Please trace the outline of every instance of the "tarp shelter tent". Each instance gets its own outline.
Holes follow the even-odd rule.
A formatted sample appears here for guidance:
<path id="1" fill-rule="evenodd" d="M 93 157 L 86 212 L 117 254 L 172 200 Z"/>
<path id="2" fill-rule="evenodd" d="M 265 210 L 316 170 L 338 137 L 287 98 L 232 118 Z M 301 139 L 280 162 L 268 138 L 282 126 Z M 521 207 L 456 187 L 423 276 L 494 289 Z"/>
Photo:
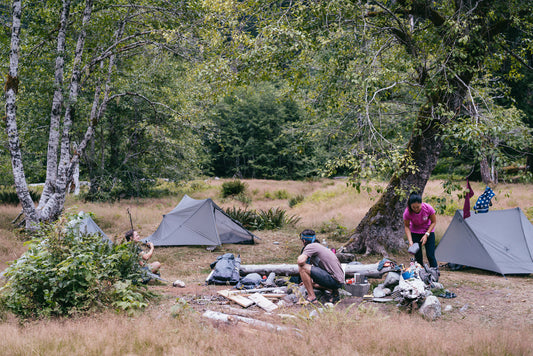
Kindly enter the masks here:
<path id="1" fill-rule="evenodd" d="M 108 242 L 112 245 L 112 241 L 109 238 L 90 216 L 87 216 L 80 220 L 73 220 L 72 228 L 77 230 L 77 234 L 80 235 L 99 234 L 103 240 Z M 79 213 L 82 215 L 85 213 L 81 212 Z"/>
<path id="2" fill-rule="evenodd" d="M 141 241 L 151 242 L 156 246 L 176 246 L 193 245 L 216 246 L 229 243 L 248 243 L 253 244 L 256 236 L 243 227 L 240 223 L 230 217 L 218 206 L 210 199 L 197 200 L 185 195 L 178 205 L 170 212 L 162 217 L 163 219 L 156 231 L 151 235 Z"/>
<path id="3" fill-rule="evenodd" d="M 533 226 L 519 207 L 505 210 L 496 210 L 481 214 L 472 214 L 468 219 L 463 219 L 462 210 L 457 210 L 454 217 L 438 245 L 435 253 L 437 260 L 496 272 L 503 274 L 526 274 L 533 273 Z"/>

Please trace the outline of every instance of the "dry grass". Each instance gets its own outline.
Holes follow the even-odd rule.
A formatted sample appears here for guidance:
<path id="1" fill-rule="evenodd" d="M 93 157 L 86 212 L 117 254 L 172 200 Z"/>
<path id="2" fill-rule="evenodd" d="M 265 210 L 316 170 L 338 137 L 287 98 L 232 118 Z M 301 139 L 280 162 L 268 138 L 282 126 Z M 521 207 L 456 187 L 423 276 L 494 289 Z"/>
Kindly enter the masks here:
<path id="1" fill-rule="evenodd" d="M 225 252 L 240 254 L 244 264 L 265 263 L 293 263 L 301 247 L 295 236 L 303 227 L 318 228 L 332 219 L 352 230 L 377 198 L 375 193 L 358 193 L 346 187 L 345 182 L 334 180 L 307 182 L 282 182 L 259 180 L 245 180 L 252 199 L 250 209 L 286 208 L 289 213 L 303 217 L 297 227 L 274 231 L 257 231 L 262 240 L 256 245 L 224 245 L 211 253 L 200 247 L 157 248 L 154 258 L 163 262 L 162 275 L 169 280 L 182 279 L 188 288 L 179 289 L 168 286 L 152 286 L 164 296 L 136 317 L 127 317 L 109 312 L 82 318 L 30 322 L 22 325 L 9 314 L 0 325 L 0 355 L 139 355 L 143 354 L 166 355 L 202 355 L 206 354 L 251 355 L 300 354 L 395 355 L 417 354 L 425 355 L 531 355 L 533 342 L 533 280 L 531 276 L 502 277 L 489 272 L 470 270 L 458 272 L 442 271 L 441 282 L 459 296 L 455 299 L 441 300 L 443 306 L 450 305 L 453 309 L 434 322 L 427 322 L 418 315 L 399 312 L 395 305 L 367 303 L 358 298 L 346 299 L 332 311 L 327 311 L 318 318 L 309 320 L 310 307 L 290 306 L 268 316 L 255 306 L 246 311 L 255 317 L 274 324 L 299 329 L 297 333 L 268 331 L 239 323 L 227 324 L 211 322 L 201 316 L 205 309 L 222 310 L 227 307 L 212 299 L 218 287 L 203 285 L 211 262 Z M 122 201 L 114 204 L 88 204 L 69 198 L 67 205 L 71 211 L 93 212 L 100 227 L 117 241 L 130 225 L 126 209 L 130 208 L 135 226 L 145 237 L 155 231 L 162 215 L 173 209 L 182 197 L 178 195 L 169 198 Z M 18 213 L 18 208 L 2 206 L 0 210 L 0 269 L 23 252 L 22 240 L 11 230 L 10 223 Z M 527 185 L 499 185 L 493 209 L 501 209 L 519 206 L 525 211 L 533 209 L 533 188 Z M 220 198 L 220 186 L 224 180 L 211 180 L 207 189 L 189 194 L 195 198 L 211 197 L 222 207 L 244 206 L 236 200 Z M 290 209 L 286 198 L 276 200 L 265 197 L 283 189 L 291 197 L 301 194 L 305 197 L 304 202 Z M 192 311 L 182 313 L 175 319 L 169 311 L 178 297 L 187 301 Z M 441 183 L 433 181 L 427 185 L 426 195 L 442 195 Z M 438 216 L 437 237 L 443 234 L 452 217 Z M 484 188 L 481 184 L 473 184 L 476 195 L 472 200 L 472 204 Z M 400 254 L 392 257 L 402 262 L 408 256 Z M 297 318 L 282 318 L 280 314 L 290 314 Z M 380 256 L 370 256 L 369 261 L 379 260 Z"/>

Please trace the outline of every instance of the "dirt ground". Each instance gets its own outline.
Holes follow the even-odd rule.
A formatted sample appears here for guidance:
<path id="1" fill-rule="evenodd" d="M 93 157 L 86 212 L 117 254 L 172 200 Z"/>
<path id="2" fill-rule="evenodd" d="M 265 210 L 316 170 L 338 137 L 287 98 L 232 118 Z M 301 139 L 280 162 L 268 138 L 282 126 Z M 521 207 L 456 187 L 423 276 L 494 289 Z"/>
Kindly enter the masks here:
<path id="1" fill-rule="evenodd" d="M 483 325 L 492 328 L 502 324 L 507 328 L 520 328 L 533 326 L 533 276 L 529 275 L 504 276 L 489 272 L 476 269 L 467 269 L 459 271 L 452 271 L 441 268 L 441 275 L 439 281 L 451 292 L 455 293 L 457 297 L 448 299 L 439 297 L 442 309 L 442 316 L 434 323 L 451 324 L 458 322 L 475 326 Z M 186 287 L 179 288 L 166 285 L 150 286 L 165 296 L 157 308 L 162 312 L 176 302 L 177 297 L 187 301 L 188 305 L 198 312 L 202 313 L 207 310 L 213 310 L 241 316 L 250 316 L 263 321 L 269 321 L 273 317 L 254 304 L 246 309 L 217 294 L 218 290 L 234 288 L 230 286 L 216 286 L 203 283 L 187 283 Z M 383 303 L 370 301 L 365 301 L 360 297 L 343 297 L 334 307 L 343 310 L 354 305 L 358 306 L 362 304 L 368 307 L 373 307 L 385 314 L 397 313 L 400 309 L 395 301 Z M 303 308 L 315 308 L 311 305 L 303 306 L 295 304 L 276 309 L 273 313 L 297 313 Z M 370 284 L 375 285 L 383 280 L 371 279 Z M 451 306 L 451 310 L 445 311 L 447 305 Z M 410 312 L 403 310 L 406 314 Z"/>

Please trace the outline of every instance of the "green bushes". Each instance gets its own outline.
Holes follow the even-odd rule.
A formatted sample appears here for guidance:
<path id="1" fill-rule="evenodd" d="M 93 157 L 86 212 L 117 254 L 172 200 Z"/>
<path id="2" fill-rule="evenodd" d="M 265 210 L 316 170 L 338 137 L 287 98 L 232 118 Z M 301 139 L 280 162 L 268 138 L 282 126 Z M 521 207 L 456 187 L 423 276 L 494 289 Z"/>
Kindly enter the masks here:
<path id="1" fill-rule="evenodd" d="M 244 193 L 246 189 L 246 184 L 242 182 L 239 180 L 234 180 L 232 181 L 224 182 L 222 185 L 222 196 L 225 198 L 232 196 L 236 196 L 240 195 Z"/>
<path id="2" fill-rule="evenodd" d="M 291 215 L 292 216 L 287 215 L 285 210 L 280 208 L 271 208 L 267 211 L 263 210 L 255 211 L 257 210 L 250 210 L 232 207 L 234 208 L 226 209 L 226 213 L 231 217 L 241 223 L 245 228 L 253 230 L 267 230 L 278 229 L 288 225 L 296 225 L 301 218 L 297 216 Z"/>
<path id="3" fill-rule="evenodd" d="M 17 195 L 16 191 L 14 187 L 2 186 L 0 186 L 0 204 L 4 204 L 15 205 L 19 204 L 19 199 Z M 31 190 L 29 190 L 30 195 L 32 199 L 34 202 L 39 200 L 41 194 L 38 192 Z"/>
<path id="4" fill-rule="evenodd" d="M 42 227 L 35 238 L 27 243 L 28 251 L 8 267 L 5 274 L 7 281 L 0 289 L 0 306 L 23 318 L 27 318 L 70 315 L 107 307 L 114 307 L 128 312 L 146 306 L 147 299 L 150 295 L 143 286 L 134 282 L 142 280 L 143 274 L 139 264 L 138 252 L 132 244 L 111 245 L 98 235 L 79 236 L 75 233 L 76 229 L 66 228 L 64 222 Z"/>

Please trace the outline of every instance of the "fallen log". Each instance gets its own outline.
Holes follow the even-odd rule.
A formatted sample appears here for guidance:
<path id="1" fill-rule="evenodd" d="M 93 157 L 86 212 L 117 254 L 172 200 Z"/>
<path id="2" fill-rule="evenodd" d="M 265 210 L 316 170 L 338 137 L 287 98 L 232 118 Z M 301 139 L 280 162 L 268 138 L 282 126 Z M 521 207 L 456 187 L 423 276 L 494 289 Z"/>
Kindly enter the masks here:
<path id="1" fill-rule="evenodd" d="M 263 275 L 267 275 L 272 272 L 279 276 L 298 276 L 299 274 L 297 264 L 275 264 L 253 265 L 241 265 L 239 271 L 240 275 L 243 276 L 252 273 L 257 273 Z M 355 273 L 357 273 L 368 278 L 381 278 L 384 274 L 394 270 L 391 268 L 384 268 L 378 271 L 378 263 L 373 264 L 342 264 L 346 277 L 349 278 L 353 277 Z"/>
<path id="2" fill-rule="evenodd" d="M 230 315 L 210 310 L 206 310 L 203 315 L 203 317 L 227 323 L 232 322 L 243 322 L 250 325 L 277 331 L 298 331 L 298 330 L 265 322 L 260 320 L 255 319 L 236 315 Z"/>

